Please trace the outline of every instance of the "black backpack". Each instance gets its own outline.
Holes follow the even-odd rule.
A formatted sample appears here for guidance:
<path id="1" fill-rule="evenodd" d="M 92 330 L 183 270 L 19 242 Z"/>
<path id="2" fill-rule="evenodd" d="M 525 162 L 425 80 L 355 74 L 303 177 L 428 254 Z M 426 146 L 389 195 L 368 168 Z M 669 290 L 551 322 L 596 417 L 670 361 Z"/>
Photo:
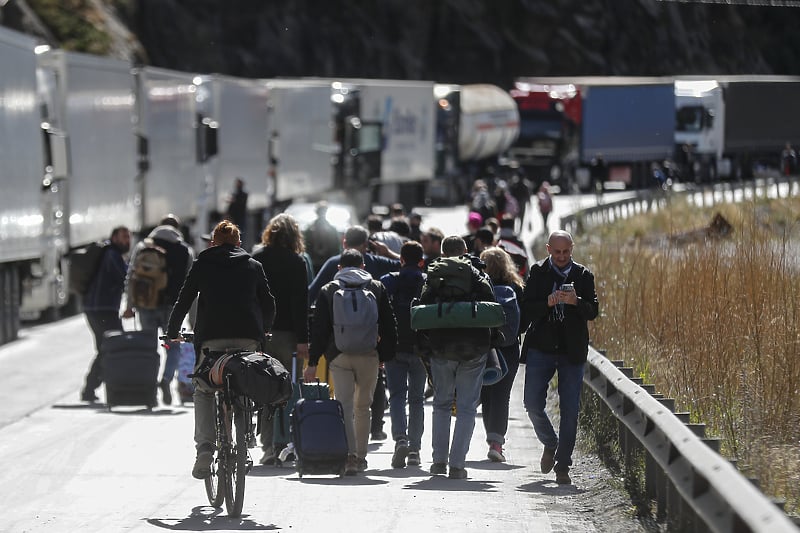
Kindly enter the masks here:
<path id="1" fill-rule="evenodd" d="M 104 254 L 110 243 L 107 241 L 103 242 L 94 242 L 84 247 L 72 251 L 69 256 L 70 265 L 69 274 L 69 288 L 70 292 L 80 295 L 84 295 L 88 290 L 90 284 L 99 269 Z"/>
<path id="2" fill-rule="evenodd" d="M 401 351 L 412 352 L 415 344 L 417 335 L 411 327 L 411 310 L 412 302 L 419 298 L 425 280 L 425 276 L 404 276 L 397 272 L 393 272 L 388 275 L 394 278 L 393 292 L 389 292 L 390 301 L 397 321 L 398 342 L 397 343 Z"/>

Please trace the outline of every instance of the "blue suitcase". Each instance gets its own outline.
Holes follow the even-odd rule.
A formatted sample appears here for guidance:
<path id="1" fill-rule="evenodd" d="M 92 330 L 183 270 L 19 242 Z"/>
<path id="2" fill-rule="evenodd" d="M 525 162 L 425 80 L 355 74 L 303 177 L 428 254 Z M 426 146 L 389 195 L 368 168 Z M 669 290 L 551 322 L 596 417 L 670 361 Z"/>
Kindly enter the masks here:
<path id="1" fill-rule="evenodd" d="M 290 425 L 295 457 L 295 465 L 300 479 L 305 474 L 336 474 L 343 477 L 348 453 L 348 447 L 342 406 L 338 400 L 327 398 L 309 398 L 303 397 L 298 400 L 290 417 Z"/>
<path id="2" fill-rule="evenodd" d="M 293 354 L 292 361 L 292 372 L 293 386 L 292 395 L 283 408 L 278 409 L 275 413 L 273 420 L 273 449 L 278 456 L 277 463 L 279 465 L 285 461 L 284 456 L 287 460 L 293 454 L 291 451 L 285 454 L 279 454 L 292 440 L 290 426 L 290 416 L 298 400 L 303 397 L 307 398 L 324 399 L 330 399 L 330 388 L 327 383 L 319 382 L 319 380 L 315 383 L 306 383 L 297 378 L 297 359 L 296 354 Z"/>

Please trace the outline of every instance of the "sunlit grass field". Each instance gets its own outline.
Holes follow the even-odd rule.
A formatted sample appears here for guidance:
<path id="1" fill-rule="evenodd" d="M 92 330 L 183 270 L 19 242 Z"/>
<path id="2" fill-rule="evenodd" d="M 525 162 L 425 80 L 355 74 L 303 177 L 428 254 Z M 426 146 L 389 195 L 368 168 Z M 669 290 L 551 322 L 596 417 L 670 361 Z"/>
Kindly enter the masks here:
<path id="1" fill-rule="evenodd" d="M 748 476 L 757 477 L 765 493 L 786 500 L 787 511 L 800 512 L 800 199 L 731 203 L 704 210 L 674 198 L 668 208 L 654 214 L 642 215 L 589 231 L 578 237 L 574 256 L 595 273 L 602 315 L 590 326 L 594 347 L 607 350 L 609 358 L 626 360 L 646 382 L 655 383 L 657 391 L 675 399 L 679 410 L 690 411 L 694 421 L 708 424 L 708 434 L 722 438 L 722 455 L 738 459 L 739 468 Z M 717 239 L 700 237 L 691 231 L 706 227 L 717 212 L 734 227 L 731 236 Z"/>

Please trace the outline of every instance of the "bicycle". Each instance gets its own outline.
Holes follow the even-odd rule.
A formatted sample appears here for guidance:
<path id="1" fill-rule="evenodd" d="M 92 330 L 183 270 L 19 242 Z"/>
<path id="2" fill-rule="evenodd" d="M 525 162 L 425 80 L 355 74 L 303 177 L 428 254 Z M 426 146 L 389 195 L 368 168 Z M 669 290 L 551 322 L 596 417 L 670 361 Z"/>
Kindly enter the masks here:
<path id="1" fill-rule="evenodd" d="M 217 386 L 214 396 L 216 439 L 216 449 L 211 465 L 211 475 L 204 479 L 206 492 L 210 505 L 220 509 L 224 500 L 229 517 L 240 517 L 243 506 L 246 476 L 253 466 L 253 462 L 248 450 L 257 446 L 254 420 L 255 404 L 249 397 L 236 393 L 232 388 L 229 375 L 223 372 L 221 385 Z M 222 352 L 205 350 L 203 360 L 193 376 L 211 382 L 207 374 L 218 358 L 231 353 L 235 354 L 236 350 Z M 180 334 L 186 342 L 192 342 L 193 333 L 184 332 Z M 161 336 L 162 341 L 169 342 L 166 336 Z"/>

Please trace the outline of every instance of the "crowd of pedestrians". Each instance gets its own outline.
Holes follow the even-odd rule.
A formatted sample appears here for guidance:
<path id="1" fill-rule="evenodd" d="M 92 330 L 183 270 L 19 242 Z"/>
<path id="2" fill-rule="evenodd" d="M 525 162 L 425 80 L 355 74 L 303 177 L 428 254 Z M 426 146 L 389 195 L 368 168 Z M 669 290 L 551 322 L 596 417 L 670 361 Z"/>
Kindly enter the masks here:
<path id="1" fill-rule="evenodd" d="M 367 469 L 368 441 L 391 438 L 395 444 L 391 467 L 419 466 L 429 460 L 431 474 L 460 479 L 468 477 L 465 462 L 480 405 L 489 461 L 504 462 L 510 395 L 520 364 L 525 364 L 524 404 L 536 436 L 545 447 L 539 467 L 545 473 L 555 470 L 557 483 L 568 483 L 576 432 L 581 380 L 588 349 L 588 322 L 599 315 L 593 273 L 572 259 L 574 244 L 570 234 L 561 230 L 548 234 L 547 257 L 532 261 L 517 232 L 532 194 L 529 184 L 517 180 L 490 193 L 484 182 L 476 182 L 465 235 L 445 235 L 439 228 L 427 227 L 418 212 L 406 215 L 402 205 L 391 206 L 389 221 L 376 216 L 339 234 L 325 219 L 327 204 L 317 204 L 317 219 L 302 231 L 291 214 L 279 214 L 269 221 L 252 255 L 242 248 L 240 227 L 225 219 L 214 228 L 208 247 L 196 255 L 182 237 L 179 220 L 168 215 L 148 236 L 171 250 L 170 280 L 156 309 L 138 309 L 123 300 L 134 262 L 125 263 L 131 236 L 126 228 L 115 228 L 108 250 L 84 301 L 87 320 L 95 335 L 98 352 L 81 395 L 84 401 L 96 401 L 94 391 L 102 381 L 101 341 L 104 330 L 121 327 L 119 308 L 128 319 L 137 315 L 142 326 L 161 329 L 175 340 L 196 299 L 195 340 L 196 347 L 264 349 L 290 369 L 294 356 L 306 381 L 318 378 L 323 359 L 336 397 L 343 405 L 349 452 L 345 473 L 352 476 Z M 458 323 L 442 329 L 412 328 L 411 314 L 414 307 L 460 300 L 502 303 L 506 322 L 503 326 L 479 327 Z M 374 337 L 358 344 L 333 323 L 340 291 L 355 289 L 376 307 L 372 326 L 362 333 Z M 196 460 L 193 476 L 200 478 L 207 476 L 213 448 L 212 391 L 198 379 L 194 384 Z M 557 372 L 561 419 L 556 431 L 544 409 L 549 382 Z M 161 382 L 162 400 L 169 405 L 177 355 L 168 349 Z M 262 464 L 273 464 L 280 450 L 273 447 L 271 422 L 261 423 Z M 426 387 L 433 392 L 432 436 L 423 436 Z M 499 379 L 485 382 L 488 368 L 500 368 Z M 390 433 L 383 431 L 384 412 L 389 408 Z M 549 210 L 543 206 L 540 188 L 539 205 L 545 221 Z M 450 290 L 462 284 L 462 294 Z"/>

